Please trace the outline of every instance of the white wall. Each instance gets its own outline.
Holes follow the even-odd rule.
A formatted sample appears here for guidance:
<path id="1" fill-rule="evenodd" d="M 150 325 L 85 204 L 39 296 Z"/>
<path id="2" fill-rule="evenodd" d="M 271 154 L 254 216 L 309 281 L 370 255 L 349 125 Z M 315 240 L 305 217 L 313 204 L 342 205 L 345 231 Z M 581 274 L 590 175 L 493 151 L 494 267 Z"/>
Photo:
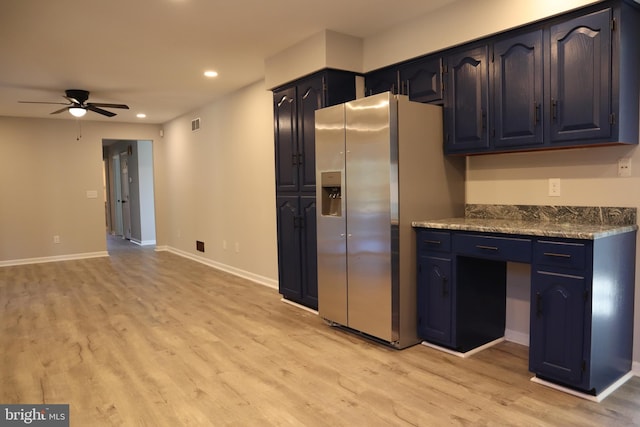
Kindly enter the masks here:
<path id="1" fill-rule="evenodd" d="M 145 140 L 136 142 L 138 166 L 137 170 L 138 174 L 140 217 L 141 228 L 140 233 L 141 244 L 146 245 L 156 244 L 155 204 L 154 184 L 153 151 L 152 141 Z"/>
<path id="2" fill-rule="evenodd" d="M 0 266 L 36 260 L 62 259 L 76 255 L 88 256 L 105 254 L 106 244 L 105 202 L 103 192 L 102 139 L 143 139 L 152 140 L 158 136 L 158 126 L 99 122 L 81 120 L 81 126 L 74 120 L 13 118 L 0 116 L 0 205 Z M 97 191 L 98 198 L 87 198 L 87 191 Z M 53 243 L 53 235 L 60 236 L 60 244 Z"/>
<path id="3" fill-rule="evenodd" d="M 276 233 L 275 182 L 272 95 L 260 81 L 220 100 L 165 124 L 163 143 L 155 147 L 156 169 L 161 166 L 161 175 L 156 175 L 165 193 L 166 203 L 156 207 L 164 217 L 158 220 L 159 233 L 164 236 L 162 244 L 169 249 L 271 286 L 277 286 L 277 242 Z M 191 121 L 200 117 L 200 130 L 191 132 Z M 205 241 L 205 253 L 196 252 L 196 240 Z"/>

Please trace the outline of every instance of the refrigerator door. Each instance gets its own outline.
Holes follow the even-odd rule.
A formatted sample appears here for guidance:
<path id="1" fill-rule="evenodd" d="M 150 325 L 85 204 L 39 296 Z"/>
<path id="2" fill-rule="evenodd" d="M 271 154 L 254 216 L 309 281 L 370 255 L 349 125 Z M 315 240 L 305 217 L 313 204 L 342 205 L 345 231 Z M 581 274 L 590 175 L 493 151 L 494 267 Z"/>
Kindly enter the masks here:
<path id="1" fill-rule="evenodd" d="M 348 102 L 346 106 L 346 192 L 348 307 L 349 312 L 348 327 L 390 342 L 398 341 L 398 332 L 394 325 L 392 310 L 394 292 L 391 286 L 397 286 L 397 276 L 392 270 L 397 267 L 397 250 L 392 250 L 398 239 L 392 239 L 392 226 L 398 227 L 398 199 L 397 118 L 397 102 L 389 92 Z"/>
<path id="2" fill-rule="evenodd" d="M 346 229 L 344 188 L 345 180 L 345 160 L 344 156 L 345 138 L 345 127 L 344 122 L 345 106 L 343 104 L 315 111 L 316 150 L 316 165 L 317 235 L 318 287 L 318 309 L 320 317 L 344 325 L 348 325 L 347 288 Z"/>

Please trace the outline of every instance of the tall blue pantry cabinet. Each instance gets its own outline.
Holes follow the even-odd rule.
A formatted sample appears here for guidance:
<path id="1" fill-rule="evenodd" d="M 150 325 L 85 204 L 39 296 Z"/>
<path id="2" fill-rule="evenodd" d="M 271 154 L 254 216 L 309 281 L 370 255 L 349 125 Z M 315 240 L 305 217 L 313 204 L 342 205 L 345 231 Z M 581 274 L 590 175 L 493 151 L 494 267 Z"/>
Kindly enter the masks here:
<path id="1" fill-rule="evenodd" d="M 317 310 L 316 210 L 315 155 L 315 110 L 355 99 L 355 74 L 351 72 L 327 69 L 300 79 L 273 90 L 274 109 L 276 192 L 278 252 L 278 267 L 279 291 L 285 299 Z"/>

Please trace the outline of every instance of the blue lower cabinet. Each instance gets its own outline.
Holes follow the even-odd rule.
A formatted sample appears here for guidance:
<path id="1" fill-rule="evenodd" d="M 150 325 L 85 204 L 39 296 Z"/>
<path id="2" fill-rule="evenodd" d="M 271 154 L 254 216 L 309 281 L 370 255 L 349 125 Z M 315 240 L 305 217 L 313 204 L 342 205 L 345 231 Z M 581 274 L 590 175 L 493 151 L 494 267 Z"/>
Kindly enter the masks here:
<path id="1" fill-rule="evenodd" d="M 421 339 L 460 352 L 465 352 L 504 336 L 506 308 L 506 263 L 501 261 L 478 259 L 463 256 L 457 257 L 452 256 L 450 243 L 451 239 L 450 232 L 432 231 L 418 231 L 417 242 L 418 248 L 417 298 L 418 304 L 418 333 Z"/>
<path id="2" fill-rule="evenodd" d="M 452 346 L 452 299 L 451 260 L 433 256 L 419 256 L 418 261 L 418 284 L 417 288 L 418 298 L 418 333 L 421 338 L 441 345 Z"/>
<path id="3" fill-rule="evenodd" d="M 564 385 L 582 392 L 597 395 L 629 372 L 631 368 L 633 333 L 633 308 L 635 277 L 635 250 L 636 232 L 632 231 L 591 240 L 545 239 L 541 238 L 535 241 L 532 267 L 531 292 L 529 368 L 537 377 Z"/>
<path id="4" fill-rule="evenodd" d="M 529 369 L 541 378 L 545 377 L 579 386 L 583 385 L 583 378 L 586 368 L 586 362 L 584 352 L 585 308 L 587 304 L 586 285 L 584 277 L 540 271 L 533 273 L 533 278 L 531 292 L 530 331 L 530 344 Z"/>
<path id="5" fill-rule="evenodd" d="M 418 333 L 423 340 L 461 352 L 466 352 L 504 336 L 506 313 L 506 262 L 525 262 L 531 264 L 530 332 L 529 368 L 537 377 L 583 392 L 596 395 L 630 372 L 633 342 L 636 235 L 635 230 L 589 239 L 546 238 L 529 235 L 509 235 L 494 233 L 418 228 L 416 241 L 418 261 L 417 290 Z"/>

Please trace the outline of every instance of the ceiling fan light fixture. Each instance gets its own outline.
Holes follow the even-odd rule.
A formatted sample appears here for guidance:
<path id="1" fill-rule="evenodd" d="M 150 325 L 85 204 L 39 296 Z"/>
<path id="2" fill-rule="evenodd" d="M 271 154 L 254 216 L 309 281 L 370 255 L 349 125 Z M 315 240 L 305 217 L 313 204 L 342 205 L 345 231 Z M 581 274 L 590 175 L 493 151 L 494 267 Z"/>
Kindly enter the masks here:
<path id="1" fill-rule="evenodd" d="M 71 107 L 68 109 L 71 115 L 78 118 L 83 117 L 86 113 L 86 109 L 81 107 Z"/>

